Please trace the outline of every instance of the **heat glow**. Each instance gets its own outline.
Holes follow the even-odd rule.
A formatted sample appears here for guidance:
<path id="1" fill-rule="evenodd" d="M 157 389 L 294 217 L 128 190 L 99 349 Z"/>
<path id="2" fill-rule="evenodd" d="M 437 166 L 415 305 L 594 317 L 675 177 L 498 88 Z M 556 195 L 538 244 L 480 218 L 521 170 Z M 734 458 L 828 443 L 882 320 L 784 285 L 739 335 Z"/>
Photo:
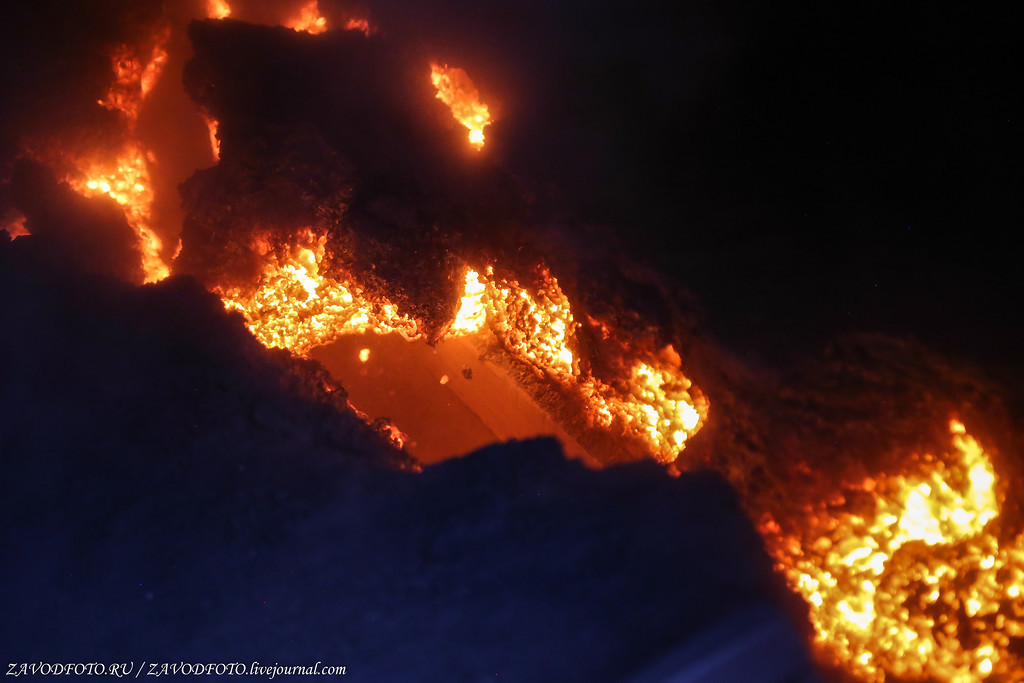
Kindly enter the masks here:
<path id="1" fill-rule="evenodd" d="M 991 526 L 1001 513 L 995 471 L 988 455 L 959 421 L 951 420 L 951 450 L 939 458 L 924 457 L 931 466 L 926 473 L 866 479 L 858 488 L 873 498 L 873 508 L 865 511 L 829 510 L 823 505 L 809 511 L 805 528 L 798 534 L 785 534 L 768 518 L 761 526 L 779 566 L 793 589 L 807 601 L 817 642 L 823 653 L 867 681 L 885 681 L 887 676 L 962 682 L 979 681 L 995 675 L 999 681 L 1024 681 L 1024 663 L 1012 652 L 1010 639 L 1024 637 L 1024 534 L 1009 543 L 1001 543 Z"/>
<path id="2" fill-rule="evenodd" d="M 471 80 L 464 70 L 435 64 L 431 64 L 431 81 L 437 92 L 436 97 L 449 107 L 455 119 L 469 130 L 468 138 L 471 145 L 478 150 L 482 148 L 485 142 L 484 129 L 490 122 L 490 116 L 487 106 L 479 101 L 479 93 Z"/>
<path id="3" fill-rule="evenodd" d="M 572 347 L 576 325 L 569 302 L 550 273 L 544 271 L 532 293 L 515 281 L 497 280 L 489 267 L 483 274 L 468 268 L 461 305 L 449 329 L 448 335 L 492 334 L 513 358 L 531 366 L 569 392 L 575 392 L 588 403 L 591 426 L 614 431 L 639 444 L 661 462 L 674 462 L 688 438 L 697 432 L 707 418 L 708 402 L 682 373 L 677 356 L 669 349 L 656 359 L 634 362 L 631 373 L 618 388 L 581 372 Z M 241 312 L 254 335 L 267 346 L 286 348 L 303 355 L 346 334 L 399 332 L 409 340 L 423 338 L 415 320 L 399 314 L 393 303 L 368 299 L 361 287 L 349 278 L 323 275 L 322 268 L 327 248 L 327 237 L 308 231 L 285 253 L 278 253 L 264 240 L 258 240 L 252 247 L 266 259 L 263 277 L 255 291 L 228 290 L 220 292 L 227 308 Z"/>

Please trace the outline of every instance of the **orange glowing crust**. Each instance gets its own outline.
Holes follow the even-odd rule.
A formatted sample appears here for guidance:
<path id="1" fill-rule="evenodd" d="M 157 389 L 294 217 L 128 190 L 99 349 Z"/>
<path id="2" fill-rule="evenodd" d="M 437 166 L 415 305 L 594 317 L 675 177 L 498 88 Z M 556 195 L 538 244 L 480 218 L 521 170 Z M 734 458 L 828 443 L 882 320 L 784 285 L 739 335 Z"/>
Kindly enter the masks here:
<path id="1" fill-rule="evenodd" d="M 327 19 L 321 15 L 319 10 L 317 0 L 312 0 L 302 7 L 299 14 L 285 23 L 286 27 L 294 29 L 295 31 L 304 32 L 315 35 L 321 34 L 327 31 Z"/>
<path id="2" fill-rule="evenodd" d="M 484 129 L 490 122 L 490 116 L 487 106 L 479 101 L 479 92 L 464 70 L 431 64 L 431 82 L 437 90 L 437 97 L 449 107 L 455 119 L 469 130 L 468 138 L 471 145 L 478 150 L 482 148 L 485 142 Z"/>
<path id="3" fill-rule="evenodd" d="M 564 386 L 579 393 L 591 405 L 591 422 L 595 427 L 621 430 L 624 436 L 643 443 L 654 458 L 671 463 L 708 418 L 708 402 L 681 372 L 678 357 L 669 348 L 658 361 L 635 362 L 623 391 L 580 373 L 570 342 L 576 326 L 569 303 L 554 277 L 544 270 L 537 291 L 531 295 L 516 282 L 496 281 L 490 267 L 483 276 L 473 269 L 467 270 L 461 305 L 448 331 L 452 335 L 478 334 L 490 330 L 514 358 L 535 367 Z M 326 250 L 326 235 L 317 236 L 307 229 L 287 254 L 276 255 L 265 240 L 257 240 L 253 250 L 267 257 L 264 276 L 254 292 L 219 291 L 228 309 L 241 311 L 251 332 L 266 346 L 286 348 L 302 355 L 345 334 L 399 332 L 411 340 L 422 336 L 415 320 L 398 314 L 393 303 L 368 300 L 357 283 L 321 275 L 321 266 Z"/>
<path id="4" fill-rule="evenodd" d="M 793 589 L 807 601 L 817 642 L 825 653 L 866 681 L 885 681 L 887 675 L 948 681 L 978 681 L 997 673 L 1000 681 L 1024 681 L 1024 662 L 1010 652 L 1010 637 L 1024 637 L 1024 534 L 1009 543 L 1001 543 L 989 526 L 1000 513 L 995 471 L 989 456 L 958 420 L 950 423 L 952 449 L 925 475 L 880 477 L 863 481 L 860 488 L 874 497 L 874 510 L 866 515 L 844 512 L 824 520 L 823 535 L 809 541 L 781 534 L 771 519 L 761 525 L 778 564 Z"/>
<path id="5" fill-rule="evenodd" d="M 223 19 L 229 17 L 231 14 L 231 9 L 229 3 L 225 0 L 207 0 L 207 17 L 213 19 Z"/>

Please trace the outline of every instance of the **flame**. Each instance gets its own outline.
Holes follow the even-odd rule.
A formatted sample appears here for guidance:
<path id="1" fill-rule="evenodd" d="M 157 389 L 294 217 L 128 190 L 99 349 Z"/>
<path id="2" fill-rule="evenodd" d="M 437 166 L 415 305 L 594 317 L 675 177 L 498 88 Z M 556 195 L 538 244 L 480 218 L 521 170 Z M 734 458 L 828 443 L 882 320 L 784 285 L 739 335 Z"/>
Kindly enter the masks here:
<path id="1" fill-rule="evenodd" d="M 153 194 L 149 170 L 150 156 L 134 136 L 134 130 L 143 102 L 162 72 L 167 60 L 167 51 L 163 48 L 169 37 L 169 29 L 157 34 L 148 60 L 144 63 L 132 48 L 123 45 L 112 54 L 114 81 L 106 97 L 98 102 L 101 106 L 119 113 L 125 132 L 122 148 L 113 159 L 102 159 L 97 155 L 79 161 L 77 171 L 69 174 L 66 180 L 73 189 L 86 196 L 107 195 L 122 207 L 126 219 L 138 236 L 145 282 L 155 282 L 168 276 L 169 268 L 160 255 L 163 245 L 151 225 Z"/>
<path id="2" fill-rule="evenodd" d="M 989 527 L 1000 514 L 995 471 L 988 455 L 959 421 L 951 421 L 952 451 L 935 461 L 931 471 L 913 476 L 884 476 L 862 482 L 859 489 L 873 496 L 873 510 L 863 514 L 846 511 L 830 514 L 823 510 L 808 519 L 813 530 L 803 538 L 784 535 L 769 517 L 761 527 L 790 586 L 807 601 L 817 642 L 827 654 L 867 681 L 884 681 L 888 675 L 966 682 L 983 680 L 991 674 L 1012 676 L 1003 680 L 1019 680 L 1024 663 L 1010 649 L 1010 638 L 1024 635 L 1024 534 L 1003 545 Z"/>
<path id="3" fill-rule="evenodd" d="M 472 269 L 468 269 L 465 278 L 464 291 L 456 317 L 450 328 L 451 332 L 455 334 L 471 334 L 483 329 L 486 321 L 486 310 L 483 302 L 483 298 L 487 287 L 480 281 L 478 273 Z"/>
<path id="4" fill-rule="evenodd" d="M 204 120 L 207 126 L 209 134 L 209 140 L 212 154 L 214 161 L 220 161 L 220 139 L 218 136 L 219 124 L 218 120 L 208 115 L 204 115 Z"/>
<path id="5" fill-rule="evenodd" d="M 315 35 L 324 33 L 327 29 L 327 20 L 320 13 L 318 6 L 317 0 L 311 0 L 301 8 L 298 15 L 285 23 L 285 26 L 300 32 L 306 32 Z"/>
<path id="6" fill-rule="evenodd" d="M 25 223 L 27 219 L 21 212 L 14 211 L 12 215 L 7 218 L 1 229 L 5 230 L 12 241 L 22 236 L 29 235 L 30 233 L 27 228 Z"/>
<path id="7" fill-rule="evenodd" d="M 231 14 L 231 8 L 227 0 L 207 0 L 206 7 L 207 17 L 213 19 L 223 19 L 229 17 Z"/>
<path id="8" fill-rule="evenodd" d="M 490 116 L 487 106 L 479 101 L 479 93 L 464 70 L 457 68 L 442 67 L 435 63 L 431 67 L 431 82 L 438 92 L 436 96 L 450 108 L 454 118 L 469 130 L 468 141 L 478 150 L 484 146 L 484 128 L 490 124 Z"/>
<path id="9" fill-rule="evenodd" d="M 68 176 L 67 181 L 73 189 L 84 196 L 91 197 L 104 195 L 113 199 L 124 211 L 126 220 L 136 233 L 141 251 L 145 282 L 156 282 L 168 276 L 169 268 L 160 255 L 163 245 L 161 240 L 150 226 L 153 197 L 146 155 L 139 144 L 129 140 L 113 162 L 90 162 L 77 174 Z"/>
<path id="10" fill-rule="evenodd" d="M 369 22 L 366 18 L 358 18 L 352 17 L 347 20 L 344 27 L 347 30 L 356 30 L 362 32 L 365 36 L 369 37 L 373 31 L 373 30 Z"/>

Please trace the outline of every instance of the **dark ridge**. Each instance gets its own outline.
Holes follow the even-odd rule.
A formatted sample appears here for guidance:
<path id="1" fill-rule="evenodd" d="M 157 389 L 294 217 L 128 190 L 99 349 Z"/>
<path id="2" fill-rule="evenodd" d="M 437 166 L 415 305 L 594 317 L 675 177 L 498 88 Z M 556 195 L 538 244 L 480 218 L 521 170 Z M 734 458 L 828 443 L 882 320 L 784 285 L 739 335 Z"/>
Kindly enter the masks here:
<path id="1" fill-rule="evenodd" d="M 35 235 L 0 243 L 0 317 L 12 331 L 0 362 L 0 506 L 7 521 L 1 528 L 0 593 L 7 617 L 0 629 L 6 652 L 19 661 L 222 661 L 346 665 L 350 673 L 376 680 L 475 680 L 496 674 L 516 679 L 615 680 L 636 671 L 711 623 L 781 597 L 781 587 L 735 495 L 720 477 L 706 472 L 673 479 L 651 462 L 593 472 L 565 459 L 556 443 L 544 440 L 497 445 L 415 475 L 398 469 L 403 460 L 344 407 L 344 391 L 330 382 L 318 365 L 264 349 L 192 278 L 181 276 L 143 287 L 56 266 L 34 247 Z"/>

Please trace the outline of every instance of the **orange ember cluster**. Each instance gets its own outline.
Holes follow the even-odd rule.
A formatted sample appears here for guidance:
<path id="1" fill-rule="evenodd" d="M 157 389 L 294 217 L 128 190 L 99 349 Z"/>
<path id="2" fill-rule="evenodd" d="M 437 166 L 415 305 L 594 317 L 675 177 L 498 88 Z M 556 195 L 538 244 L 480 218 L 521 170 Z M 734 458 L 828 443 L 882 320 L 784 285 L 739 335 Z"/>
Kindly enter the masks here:
<path id="1" fill-rule="evenodd" d="M 1012 652 L 1010 639 L 1024 635 L 1024 535 L 1002 544 L 992 528 L 1001 510 L 991 458 L 958 420 L 950 423 L 952 449 L 940 458 L 924 457 L 931 466 L 924 474 L 871 478 L 860 483 L 860 493 L 871 498 L 871 507 L 835 512 L 822 507 L 809 510 L 804 532 L 787 535 L 767 516 L 761 525 L 772 552 L 792 588 L 806 600 L 821 652 L 867 681 L 884 681 L 889 677 L 965 682 L 987 680 L 1024 681 L 1024 662 Z"/>
<path id="2" fill-rule="evenodd" d="M 431 64 L 431 81 L 437 92 L 436 97 L 449 107 L 455 119 L 469 130 L 468 140 L 478 150 L 482 148 L 485 142 L 484 129 L 490 122 L 490 116 L 487 106 L 479 101 L 479 93 L 469 76 L 461 69 Z"/>
<path id="3" fill-rule="evenodd" d="M 327 31 L 327 20 L 320 13 L 317 0 L 312 0 L 301 7 L 298 15 L 285 23 L 285 26 L 299 32 L 304 32 L 315 35 L 321 34 Z"/>
<path id="4" fill-rule="evenodd" d="M 708 403 L 681 371 L 679 358 L 669 346 L 658 359 L 634 362 L 630 376 L 617 388 L 581 372 L 571 345 L 576 325 L 569 302 L 553 276 L 543 270 L 540 283 L 532 293 L 513 281 L 497 280 L 489 267 L 483 275 L 472 269 L 467 270 L 460 307 L 449 328 L 449 336 L 492 333 L 515 359 L 531 366 L 570 391 L 577 392 L 589 405 L 592 426 L 615 431 L 645 447 L 652 456 L 665 463 L 674 461 L 690 436 L 696 433 L 707 419 Z M 370 299 L 351 277 L 325 274 L 322 267 L 327 247 L 325 236 L 306 231 L 288 253 L 277 253 L 265 239 L 257 239 L 252 248 L 266 261 L 263 277 L 254 291 L 235 289 L 219 292 L 228 308 L 242 313 L 250 330 L 264 345 L 289 349 L 302 355 L 345 334 L 401 332 L 409 340 L 423 337 L 416 321 L 399 313 L 393 303 Z"/>

